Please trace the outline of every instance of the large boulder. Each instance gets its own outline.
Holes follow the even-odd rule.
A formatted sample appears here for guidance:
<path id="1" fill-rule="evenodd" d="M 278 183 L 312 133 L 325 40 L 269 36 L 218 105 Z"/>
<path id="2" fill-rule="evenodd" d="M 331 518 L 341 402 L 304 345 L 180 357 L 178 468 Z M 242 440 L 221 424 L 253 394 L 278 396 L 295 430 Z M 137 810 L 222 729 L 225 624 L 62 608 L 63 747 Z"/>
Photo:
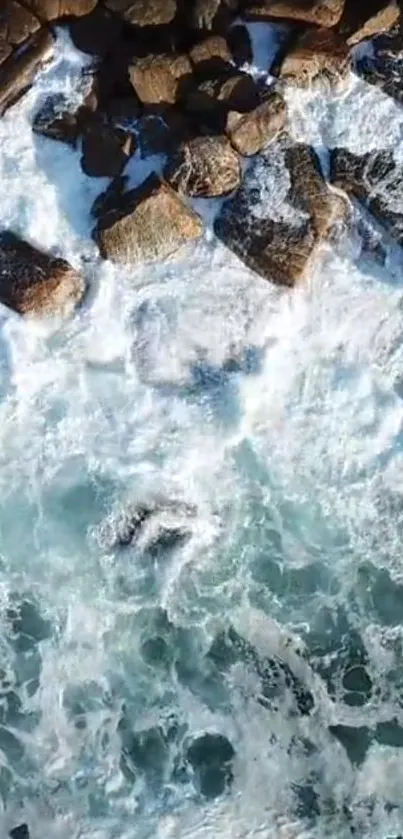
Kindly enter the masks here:
<path id="1" fill-rule="evenodd" d="M 0 65 L 9 56 L 15 47 L 21 44 L 40 28 L 40 22 L 38 18 L 28 10 L 20 3 L 15 0 L 3 0 L 0 9 Z"/>
<path id="2" fill-rule="evenodd" d="M 234 148 L 243 156 L 252 156 L 258 153 L 284 129 L 287 119 L 287 110 L 285 102 L 279 93 L 273 92 L 266 98 L 264 102 L 250 112 L 245 114 L 233 111 L 228 114 L 226 126 L 226 132 Z"/>
<path id="3" fill-rule="evenodd" d="M 301 85 L 310 85 L 316 77 L 324 76 L 332 82 L 336 82 L 348 72 L 350 65 L 349 49 L 343 38 L 331 29 L 323 28 L 313 28 L 305 31 L 298 37 L 294 45 L 285 56 L 280 68 L 280 76 L 286 81 Z"/>
<path id="4" fill-rule="evenodd" d="M 64 17 L 84 16 L 92 12 L 96 6 L 99 0 L 24 0 L 24 6 L 33 12 L 42 21 L 52 21 Z"/>
<path id="5" fill-rule="evenodd" d="M 271 145 L 265 153 L 256 159 L 248 170 L 243 184 L 237 194 L 226 202 L 215 222 L 215 232 L 220 239 L 244 261 L 246 265 L 264 278 L 281 285 L 292 286 L 306 276 L 318 246 L 345 217 L 347 204 L 329 189 L 323 178 L 318 158 L 311 147 L 300 144 L 294 145 L 284 136 Z"/>
<path id="6" fill-rule="evenodd" d="M 174 190 L 153 172 L 141 186 L 124 194 L 116 207 L 101 217 L 93 234 L 103 258 L 122 263 L 138 263 L 166 258 L 177 251 L 182 246 L 202 235 L 203 227 L 200 217 L 183 203 Z"/>
<path id="7" fill-rule="evenodd" d="M 192 69 L 188 56 L 175 54 L 150 55 L 145 58 L 137 59 L 129 69 L 129 74 L 132 85 L 141 102 L 146 105 L 172 105 L 181 100 L 184 95 L 192 75 Z"/>
<path id="8" fill-rule="evenodd" d="M 338 32 L 346 39 L 349 46 L 353 46 L 364 40 L 389 31 L 393 28 L 399 19 L 401 12 L 397 0 L 367 0 L 365 4 L 360 4 L 353 0 L 347 0 L 344 12 L 338 26 Z"/>
<path id="9" fill-rule="evenodd" d="M 9 231 L 2 231 L 0 235 L 0 302 L 19 314 L 39 317 L 71 314 L 83 297 L 85 290 L 85 282 L 81 275 L 66 261 L 41 252 Z"/>
<path id="10" fill-rule="evenodd" d="M 333 184 L 361 202 L 376 218 L 399 244 L 403 246 L 403 212 L 401 204 L 401 198 L 403 187 L 403 165 L 396 162 L 393 152 L 389 150 L 369 153 L 362 156 L 357 156 L 345 149 L 339 148 L 331 151 L 330 164 L 330 178 Z"/>
<path id="11" fill-rule="evenodd" d="M 306 24 L 312 24 L 323 27 L 334 27 L 339 21 L 343 13 L 345 0 L 246 0 L 243 13 L 248 20 L 280 20 L 291 21 Z"/>
<path id="12" fill-rule="evenodd" d="M 164 171 L 164 175 L 169 182 L 178 192 L 188 196 L 209 198 L 227 195 L 239 187 L 241 179 L 241 170 L 239 157 L 225 137 L 221 136 L 200 136 L 181 144 L 169 161 Z"/>
<path id="13" fill-rule="evenodd" d="M 106 7 L 122 16 L 124 20 L 133 25 L 142 27 L 147 26 L 156 26 L 165 25 L 171 23 L 175 17 L 177 10 L 177 0 L 104 0 Z"/>
<path id="14" fill-rule="evenodd" d="M 54 41 L 53 37 L 47 29 L 43 28 L 31 36 L 24 44 L 24 49 L 11 54 L 0 66 L 0 116 L 30 88 L 38 72 L 53 55 Z"/>

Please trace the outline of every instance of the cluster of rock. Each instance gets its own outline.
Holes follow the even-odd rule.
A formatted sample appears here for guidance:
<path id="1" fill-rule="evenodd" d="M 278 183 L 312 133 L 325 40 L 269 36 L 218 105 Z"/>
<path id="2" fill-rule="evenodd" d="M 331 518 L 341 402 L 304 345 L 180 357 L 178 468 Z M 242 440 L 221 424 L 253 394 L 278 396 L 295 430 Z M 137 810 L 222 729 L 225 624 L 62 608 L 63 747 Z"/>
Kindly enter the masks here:
<path id="1" fill-rule="evenodd" d="M 32 0 L 4 0 L 0 12 L 0 113 L 4 113 L 29 87 L 38 70 L 52 54 L 54 42 L 51 25 L 63 18 L 77 47 L 95 57 L 90 89 L 81 107 L 73 113 L 62 96 L 51 97 L 34 117 L 34 132 L 81 149 L 81 167 L 88 176 L 112 178 L 107 191 L 93 204 L 94 237 L 103 258 L 126 264 L 168 257 L 203 233 L 202 219 L 189 205 L 190 198 L 227 198 L 215 221 L 215 234 L 258 274 L 276 283 L 291 286 L 305 275 L 321 242 L 332 235 L 346 216 L 347 204 L 332 185 L 364 201 L 395 232 L 401 222 L 385 211 L 386 199 L 373 197 L 373 183 L 366 175 L 372 164 L 365 159 L 356 165 L 341 153 L 333 155 L 331 183 L 326 182 L 319 159 L 312 148 L 294 144 L 287 130 L 287 109 L 283 94 L 285 82 L 307 85 L 320 76 L 336 82 L 348 72 L 352 64 L 352 46 L 375 36 L 393 39 L 396 50 L 401 43 L 400 8 L 396 0 L 300 0 Z M 63 313 L 81 298 L 85 286 L 72 268 L 50 257 L 44 269 L 45 257 L 7 234 L 0 241 L 1 272 L 0 301 L 22 313 Z M 287 32 L 272 66 L 266 67 L 274 83 L 260 82 L 244 69 L 254 61 L 247 22 L 287 23 Z M 137 189 L 128 189 L 123 169 L 137 151 L 142 157 L 164 153 L 166 159 L 162 174 L 154 172 Z M 280 165 L 289 188 L 282 192 L 288 211 L 273 210 L 277 188 L 263 200 L 259 199 L 258 174 L 274 165 Z M 354 185 L 344 174 L 354 172 Z"/>

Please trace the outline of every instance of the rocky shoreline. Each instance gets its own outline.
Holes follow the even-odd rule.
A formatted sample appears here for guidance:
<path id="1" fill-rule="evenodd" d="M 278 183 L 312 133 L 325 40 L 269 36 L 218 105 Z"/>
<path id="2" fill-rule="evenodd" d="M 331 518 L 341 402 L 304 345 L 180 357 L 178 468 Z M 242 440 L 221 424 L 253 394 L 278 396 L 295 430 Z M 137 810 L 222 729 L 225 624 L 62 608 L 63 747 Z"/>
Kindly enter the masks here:
<path id="1" fill-rule="evenodd" d="M 293 286 L 306 276 L 323 241 L 339 236 L 348 224 L 352 199 L 361 202 L 398 244 L 402 244 L 403 213 L 396 199 L 402 179 L 401 166 L 387 150 L 357 158 L 345 149 L 327 150 L 327 171 L 313 148 L 294 142 L 289 131 L 285 92 L 287 85 L 307 86 L 325 80 L 330 85 L 339 85 L 352 69 L 400 102 L 403 88 L 397 69 L 403 53 L 403 34 L 400 4 L 395 0 L 371 0 L 359 5 L 353 0 L 55 0 L 6 0 L 0 11 L 0 115 L 4 115 L 24 94 L 56 50 L 55 25 L 66 27 L 76 47 L 92 57 L 88 92 L 80 108 L 74 112 L 61 95 L 50 97 L 33 117 L 33 132 L 81 150 L 81 166 L 86 176 L 111 178 L 107 191 L 97 198 L 91 212 L 94 220 L 93 238 L 103 259 L 132 265 L 170 257 L 203 234 L 203 220 L 192 206 L 192 199 L 223 199 L 214 223 L 214 234 L 258 275 L 281 286 Z M 21 315 L 69 315 L 85 294 L 85 281 L 68 263 L 40 252 L 8 230 L 0 232 L 0 302 Z M 247 27 L 251 21 L 266 27 L 281 24 L 281 44 L 264 80 L 253 74 L 253 46 Z M 164 154 L 163 172 L 153 172 L 136 189 L 128 188 L 125 166 L 136 153 L 140 159 Z M 285 195 L 287 213 L 275 211 L 275 194 L 261 196 L 258 186 L 261 174 L 279 168 L 289 186 Z M 370 39 L 372 49 L 355 52 L 355 47 Z"/>

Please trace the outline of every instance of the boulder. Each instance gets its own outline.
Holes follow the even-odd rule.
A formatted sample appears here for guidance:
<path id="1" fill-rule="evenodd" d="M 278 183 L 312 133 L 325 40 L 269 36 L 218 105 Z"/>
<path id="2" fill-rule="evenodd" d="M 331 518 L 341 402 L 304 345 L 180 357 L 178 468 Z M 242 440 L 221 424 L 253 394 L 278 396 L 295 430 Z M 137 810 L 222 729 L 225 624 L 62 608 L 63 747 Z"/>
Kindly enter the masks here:
<path id="1" fill-rule="evenodd" d="M 9 231 L 5 231 L 0 234 L 0 302 L 21 315 L 35 316 L 39 317 L 70 314 L 82 299 L 85 291 L 85 282 L 81 275 L 66 261 L 41 252 Z"/>
<path id="2" fill-rule="evenodd" d="M 47 29 L 43 28 L 30 37 L 24 44 L 24 50 L 12 54 L 0 66 L 0 116 L 26 92 L 31 86 L 37 73 L 53 55 L 54 40 L 51 34 Z"/>
<path id="3" fill-rule="evenodd" d="M 191 50 L 189 54 L 194 70 L 199 74 L 203 74 L 208 77 L 212 75 L 217 75 L 228 70 L 231 66 L 232 60 L 232 56 L 225 38 L 218 35 L 212 35 L 197 43 Z"/>
<path id="4" fill-rule="evenodd" d="M 312 24 L 322 27 L 332 27 L 337 25 L 343 13 L 345 0 L 273 0 L 246 0 L 243 12 L 244 17 L 249 20 L 261 20 L 265 21 L 276 20 L 294 21 L 304 24 Z"/>
<path id="5" fill-rule="evenodd" d="M 177 10 L 177 0 L 104 0 L 106 7 L 110 10 L 119 14 L 127 22 L 133 25 L 142 27 L 147 26 L 159 26 L 171 23 L 175 17 Z"/>
<path id="6" fill-rule="evenodd" d="M 172 105 L 181 100 L 192 76 L 192 69 L 188 56 L 175 54 L 151 55 L 143 59 L 138 59 L 129 69 L 129 74 L 132 85 L 141 102 L 146 105 Z"/>
<path id="7" fill-rule="evenodd" d="M 389 31 L 393 28 L 399 19 L 401 13 L 398 5 L 397 0 L 369 0 L 364 4 L 357 4 L 355 0 L 347 0 L 345 10 L 337 28 L 339 33 L 345 38 L 349 46 L 354 46 L 364 40 Z"/>
<path id="8" fill-rule="evenodd" d="M 164 170 L 164 175 L 171 185 L 180 193 L 188 196 L 209 198 L 227 195 L 239 187 L 241 180 L 241 170 L 239 157 L 225 137 L 221 136 L 201 136 L 181 144 L 169 161 Z"/>
<path id="9" fill-rule="evenodd" d="M 287 109 L 284 99 L 276 92 L 272 92 L 263 103 L 249 113 L 243 114 L 232 110 L 228 115 L 226 126 L 226 133 L 233 147 L 243 156 L 252 156 L 258 153 L 284 129 L 287 121 Z"/>
<path id="10" fill-rule="evenodd" d="M 69 23 L 69 32 L 74 45 L 81 51 L 88 54 L 100 57 L 104 57 L 118 40 L 122 34 L 123 22 L 118 16 L 111 13 L 102 6 L 98 5 L 91 14 L 72 19 Z"/>
<path id="11" fill-rule="evenodd" d="M 216 30 L 225 31 L 232 18 L 236 16 L 237 10 L 240 4 L 238 0 L 194 0 L 192 4 L 189 4 L 190 8 L 190 22 L 192 27 L 197 30 L 208 30 L 206 31 Z"/>
<path id="12" fill-rule="evenodd" d="M 134 134 L 121 128 L 115 127 L 98 119 L 94 119 L 89 121 L 85 128 L 83 136 L 81 166 L 85 174 L 94 177 L 115 177 L 120 174 L 130 157 L 135 152 L 136 142 Z"/>
<path id="13" fill-rule="evenodd" d="M 346 203 L 330 190 L 323 178 L 318 158 L 312 148 L 301 144 L 293 145 L 285 136 L 272 144 L 266 152 L 255 160 L 248 170 L 240 190 L 224 204 L 214 226 L 216 234 L 246 265 L 264 278 L 285 286 L 292 286 L 306 275 L 320 242 L 329 236 L 336 224 L 344 220 L 346 213 Z"/>
<path id="14" fill-rule="evenodd" d="M 354 68 L 355 72 L 369 83 L 380 87 L 383 92 L 395 99 L 399 103 L 403 102 L 403 52 L 403 27 L 398 24 L 389 32 L 375 37 L 371 42 L 371 49 L 364 52 L 357 58 Z"/>
<path id="15" fill-rule="evenodd" d="M 396 240 L 399 245 L 403 245 L 403 211 L 401 205 L 401 197 L 403 186 L 403 165 L 396 162 L 392 150 L 385 150 L 370 153 L 362 156 L 357 156 L 345 149 L 335 149 L 331 151 L 330 164 L 330 179 L 333 184 L 361 202 L 384 227 L 392 238 Z"/>
<path id="16" fill-rule="evenodd" d="M 195 87 L 188 93 L 185 103 L 186 112 L 199 124 L 209 128 L 215 133 L 223 133 L 225 129 L 229 111 L 237 111 L 244 113 L 251 111 L 261 103 L 261 93 L 258 85 L 250 75 L 235 71 L 222 76 L 206 80 Z"/>
<path id="17" fill-rule="evenodd" d="M 324 76 L 332 82 L 336 82 L 342 77 L 346 75 L 350 67 L 350 60 L 349 49 L 343 38 L 332 30 L 324 28 L 313 28 L 305 31 L 298 37 L 294 45 L 286 55 L 280 67 L 280 77 L 286 81 L 301 85 L 309 85 L 316 77 Z"/>
<path id="18" fill-rule="evenodd" d="M 184 114 L 173 108 L 161 115 L 157 114 L 144 114 L 137 123 L 136 128 L 139 140 L 142 158 L 146 158 L 153 155 L 164 154 L 169 154 L 184 140 L 190 138 L 191 132 L 190 126 Z"/>
<path id="19" fill-rule="evenodd" d="M 79 113 L 69 110 L 69 104 L 63 94 L 56 94 L 48 97 L 34 117 L 32 128 L 35 133 L 57 141 L 63 142 L 74 147 L 77 142 L 79 131 Z"/>
<path id="20" fill-rule="evenodd" d="M 18 46 L 25 41 L 40 28 L 40 22 L 37 17 L 28 10 L 20 3 L 15 0 L 3 0 L 0 10 L 0 64 L 4 62 L 11 53 L 14 47 Z"/>
<path id="21" fill-rule="evenodd" d="M 100 220 L 94 231 L 93 236 L 99 247 L 102 257 L 120 263 L 138 263 L 165 258 L 175 253 L 181 246 L 201 236 L 203 229 L 202 221 L 196 213 L 184 205 L 174 190 L 153 172 L 141 186 L 125 194 L 114 210 L 107 212 Z"/>
<path id="22" fill-rule="evenodd" d="M 98 0 L 24 0 L 24 6 L 34 13 L 42 22 L 52 21 L 64 17 L 77 17 L 86 15 L 91 13 L 97 5 Z"/>

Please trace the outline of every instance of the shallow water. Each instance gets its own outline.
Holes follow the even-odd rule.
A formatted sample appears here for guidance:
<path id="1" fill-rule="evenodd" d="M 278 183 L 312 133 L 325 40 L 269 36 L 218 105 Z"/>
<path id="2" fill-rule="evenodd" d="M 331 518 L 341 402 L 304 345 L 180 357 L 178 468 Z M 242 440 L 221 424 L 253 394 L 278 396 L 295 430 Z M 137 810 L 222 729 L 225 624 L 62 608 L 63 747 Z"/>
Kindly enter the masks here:
<path id="1" fill-rule="evenodd" d="M 285 294 L 255 277 L 213 238 L 210 224 L 203 240 L 172 263 L 122 270 L 100 262 L 90 236 L 90 204 L 108 182 L 83 176 L 77 152 L 31 134 L 32 115 L 50 91 L 79 96 L 82 58 L 61 34 L 59 57 L 24 100 L 0 122 L 1 223 L 81 268 L 92 287 L 86 304 L 70 323 L 32 324 L 2 310 L 0 340 L 0 824 L 2 835 L 19 822 L 28 821 L 33 839 L 186 839 L 249 839 L 396 838 L 403 828 L 403 577 L 401 557 L 403 514 L 403 380 L 402 254 L 387 241 L 384 267 L 364 250 L 357 226 L 337 248 L 327 247 L 307 285 Z M 287 91 L 293 135 L 322 149 L 340 144 L 361 152 L 383 145 L 402 155 L 403 111 L 379 91 L 353 77 L 336 93 Z M 226 736 L 236 751 L 223 794 L 204 796 L 199 776 L 185 759 L 190 742 L 207 731 Z M 140 536 L 122 547 L 117 542 L 126 510 L 156 504 Z M 283 671 L 268 679 L 267 660 L 282 661 L 313 699 L 310 713 L 305 713 Z M 133 183 L 162 160 L 136 160 L 129 165 Z M 230 647 L 225 632 L 241 640 Z"/>

